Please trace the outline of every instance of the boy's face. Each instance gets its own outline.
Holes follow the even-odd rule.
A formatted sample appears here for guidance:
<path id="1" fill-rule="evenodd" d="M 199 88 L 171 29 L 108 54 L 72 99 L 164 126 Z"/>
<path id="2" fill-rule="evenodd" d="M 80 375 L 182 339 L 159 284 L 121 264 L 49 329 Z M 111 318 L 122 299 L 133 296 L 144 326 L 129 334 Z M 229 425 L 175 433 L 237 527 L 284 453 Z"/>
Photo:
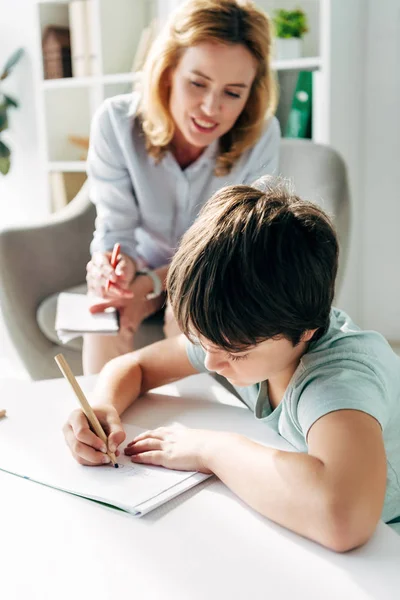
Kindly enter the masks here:
<path id="1" fill-rule="evenodd" d="M 239 353 L 231 354 L 213 345 L 201 336 L 198 336 L 201 345 L 206 353 L 205 365 L 208 370 L 216 372 L 224 377 L 235 386 L 243 387 L 251 385 L 267 380 L 271 382 L 288 382 L 298 366 L 300 358 L 306 350 L 308 341 L 312 336 L 313 332 L 307 332 L 303 337 L 301 342 L 295 346 L 287 339 L 282 337 L 263 341 L 250 349 Z"/>

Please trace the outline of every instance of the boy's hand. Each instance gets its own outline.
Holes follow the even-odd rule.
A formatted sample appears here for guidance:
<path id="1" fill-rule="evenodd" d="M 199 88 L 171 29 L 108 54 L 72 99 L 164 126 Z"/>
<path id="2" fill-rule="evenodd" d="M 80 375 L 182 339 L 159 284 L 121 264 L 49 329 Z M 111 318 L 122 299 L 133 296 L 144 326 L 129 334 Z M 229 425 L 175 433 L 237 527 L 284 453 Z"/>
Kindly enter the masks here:
<path id="1" fill-rule="evenodd" d="M 63 428 L 64 436 L 74 458 L 79 464 L 91 466 L 106 464 L 110 462 L 110 458 L 106 455 L 107 449 L 103 441 L 93 433 L 83 412 L 79 409 L 72 412 L 67 422 Z M 126 438 L 119 415 L 114 407 L 108 405 L 93 409 L 101 424 L 108 438 L 108 450 L 115 453 L 117 457 L 121 453 L 116 449 Z"/>
<path id="2" fill-rule="evenodd" d="M 127 456 L 131 456 L 132 462 L 157 465 L 172 469 L 187 471 L 198 471 L 204 473 L 212 473 L 207 467 L 205 457 L 206 449 L 220 432 L 190 429 L 179 425 L 171 425 L 142 433 L 126 446 L 124 451 Z"/>

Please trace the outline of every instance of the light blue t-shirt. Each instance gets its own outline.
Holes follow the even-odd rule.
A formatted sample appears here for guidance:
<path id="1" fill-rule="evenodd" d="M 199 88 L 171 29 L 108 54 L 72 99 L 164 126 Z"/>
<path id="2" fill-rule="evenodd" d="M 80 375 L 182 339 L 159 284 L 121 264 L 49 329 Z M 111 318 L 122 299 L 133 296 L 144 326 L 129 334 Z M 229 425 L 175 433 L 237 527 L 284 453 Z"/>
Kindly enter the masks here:
<path id="1" fill-rule="evenodd" d="M 329 329 L 325 335 L 310 345 L 308 351 L 303 355 L 281 402 L 274 411 L 269 404 L 266 382 L 246 387 L 235 387 L 243 400 L 259 419 L 276 431 L 300 452 L 307 452 L 307 434 L 312 425 L 322 416 L 339 409 L 356 409 L 372 415 L 381 425 L 387 458 L 387 486 L 382 518 L 387 523 L 400 517 L 400 359 L 393 351 L 385 339 L 377 332 L 360 330 L 343 311 L 332 309 Z M 207 371 L 204 365 L 205 353 L 201 346 L 188 342 L 187 349 L 190 362 L 198 371 Z M 394 528 L 400 533 L 400 525 L 395 524 Z"/>

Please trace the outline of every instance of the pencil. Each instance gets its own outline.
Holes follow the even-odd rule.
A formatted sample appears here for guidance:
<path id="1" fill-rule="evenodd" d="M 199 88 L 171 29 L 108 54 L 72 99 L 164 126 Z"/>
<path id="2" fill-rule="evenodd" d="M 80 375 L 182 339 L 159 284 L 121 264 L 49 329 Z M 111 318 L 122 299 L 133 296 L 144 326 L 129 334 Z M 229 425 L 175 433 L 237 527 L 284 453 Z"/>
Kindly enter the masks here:
<path id="1" fill-rule="evenodd" d="M 120 253 L 120 245 L 119 243 L 115 243 L 112 253 L 110 261 L 112 267 L 115 269 L 118 263 L 118 257 Z M 108 279 L 106 285 L 106 290 L 107 292 L 113 283 L 113 282 Z"/>
<path id="2" fill-rule="evenodd" d="M 2 418 L 6 416 L 6 410 L 4 409 L 0 409 L 0 418 Z"/>
<path id="3" fill-rule="evenodd" d="M 97 417 L 85 396 L 63 354 L 59 354 L 54 357 L 60 370 L 71 386 L 91 427 L 94 432 L 107 446 L 108 444 L 108 439 Z M 114 467 L 118 469 L 118 464 L 114 453 L 108 452 L 107 453 Z"/>

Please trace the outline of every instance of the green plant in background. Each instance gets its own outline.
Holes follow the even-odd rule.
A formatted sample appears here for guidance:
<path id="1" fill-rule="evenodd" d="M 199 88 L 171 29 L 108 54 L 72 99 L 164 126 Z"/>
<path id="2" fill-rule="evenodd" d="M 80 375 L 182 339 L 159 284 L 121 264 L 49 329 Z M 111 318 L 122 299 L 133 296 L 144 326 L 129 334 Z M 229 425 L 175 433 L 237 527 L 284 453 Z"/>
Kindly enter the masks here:
<path id="1" fill-rule="evenodd" d="M 0 137 L 3 131 L 5 131 L 8 127 L 8 109 L 11 107 L 17 108 L 18 104 L 16 100 L 0 91 Z M 11 150 L 0 138 L 0 174 L 6 175 L 10 168 L 10 160 Z M 7 78 L 13 68 L 20 59 L 23 53 L 23 49 L 19 47 L 11 56 L 6 63 L 0 76 L 0 83 Z"/>
<path id="2" fill-rule="evenodd" d="M 280 9 L 274 11 L 273 21 L 275 29 L 275 33 L 278 38 L 301 38 L 308 30 L 307 17 L 303 10 L 299 9 L 291 10 Z"/>

